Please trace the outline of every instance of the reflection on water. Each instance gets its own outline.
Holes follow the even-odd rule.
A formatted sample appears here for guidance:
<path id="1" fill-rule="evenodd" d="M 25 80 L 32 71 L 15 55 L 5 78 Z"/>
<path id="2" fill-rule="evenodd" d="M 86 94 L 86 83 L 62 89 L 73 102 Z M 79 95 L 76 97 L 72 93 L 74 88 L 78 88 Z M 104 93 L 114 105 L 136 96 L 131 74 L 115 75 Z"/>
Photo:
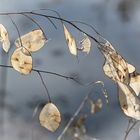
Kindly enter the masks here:
<path id="1" fill-rule="evenodd" d="M 45 103 L 46 99 L 44 95 L 44 91 L 39 78 L 34 72 L 29 76 L 23 76 L 12 70 L 7 70 L 3 69 L 1 76 L 1 99 L 0 103 L 3 103 L 5 107 L 1 105 L 0 116 L 4 126 L 0 125 L 1 130 L 1 140 L 30 140 L 32 136 L 32 124 L 33 126 L 34 140 L 47 140 L 55 139 L 60 133 L 67 121 L 77 108 L 88 89 L 79 86 L 70 80 L 62 79 L 58 77 L 47 75 L 43 75 L 53 99 L 60 109 L 62 113 L 62 117 L 63 121 L 59 130 L 54 135 L 39 126 L 37 114 L 35 117 L 33 122 L 32 120 L 32 116 L 35 106 L 41 102 Z M 51 1 L 41 0 L 28 0 L 20 1 L 14 0 L 9 4 L 9 0 L 2 0 L 0 7 L 1 11 L 22 11 L 43 8 L 50 8 L 59 11 L 64 18 L 71 20 L 81 20 L 95 26 L 97 30 L 113 43 L 115 47 L 129 62 L 134 64 L 140 72 L 139 58 L 140 30 L 139 31 L 140 21 L 140 17 L 139 15 L 140 11 L 139 7 L 140 3 L 138 0 L 85 0 L 55 0 Z M 103 58 L 93 43 L 92 52 L 86 57 L 81 55 L 79 64 L 76 59 L 69 54 L 64 39 L 62 28 L 54 29 L 46 19 L 34 17 L 42 26 L 50 40 L 46 46 L 36 54 L 33 54 L 34 62 L 34 67 L 51 71 L 67 75 L 77 73 L 79 79 L 83 79 L 84 82 L 88 82 L 100 80 L 104 81 L 110 97 L 109 105 L 104 104 L 103 110 L 98 115 L 91 115 L 86 123 L 87 130 L 90 137 L 95 137 L 102 140 L 115 140 L 122 139 L 127 125 L 127 120 L 121 111 L 118 105 L 116 86 L 106 77 L 105 77 L 102 71 Z M 15 16 L 15 19 L 20 30 L 21 34 L 27 32 L 36 27 L 24 17 Z M 16 31 L 10 21 L 3 17 L 1 17 L 1 22 L 7 26 L 13 43 L 17 35 Z M 0 57 L 1 63 L 7 63 L 7 55 L 1 55 Z M 138 140 L 138 132 L 133 132 L 129 139 L 132 140 L 133 134 L 134 134 Z M 87 31 L 92 32 L 88 27 L 80 26 Z M 3 77 L 7 80 L 7 85 L 4 84 Z M 100 93 L 100 89 L 98 87 L 94 89 Z M 58 22 L 55 22 L 58 27 L 62 25 Z M 45 13 L 54 14 L 50 12 L 44 11 Z M 11 50 L 12 52 L 15 46 L 13 45 Z M 6 93 L 2 91 L 3 87 L 6 91 Z M 9 57 L 11 55 L 10 51 Z"/>

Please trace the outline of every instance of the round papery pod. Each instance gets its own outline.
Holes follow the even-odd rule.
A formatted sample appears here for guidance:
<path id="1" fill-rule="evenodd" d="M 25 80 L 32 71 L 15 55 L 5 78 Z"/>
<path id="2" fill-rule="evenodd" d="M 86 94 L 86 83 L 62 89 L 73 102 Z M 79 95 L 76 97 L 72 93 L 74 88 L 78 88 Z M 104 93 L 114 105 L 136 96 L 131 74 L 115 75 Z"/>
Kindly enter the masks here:
<path id="1" fill-rule="evenodd" d="M 42 48 L 45 44 L 46 44 L 47 40 L 43 33 L 40 29 L 36 29 L 32 31 L 31 31 L 17 39 L 16 38 L 15 44 L 18 48 L 19 47 L 23 46 L 31 52 L 35 52 Z"/>
<path id="2" fill-rule="evenodd" d="M 47 103 L 43 108 L 40 113 L 39 118 L 39 119 L 41 126 L 42 126 L 51 131 L 52 132 L 56 131 L 58 128 L 60 124 L 61 120 L 61 116 L 59 111 L 57 107 L 52 103 Z"/>
<path id="3" fill-rule="evenodd" d="M 33 64 L 32 59 L 32 57 L 30 53 L 26 48 L 22 47 L 18 48 L 13 52 L 13 53 L 11 57 L 11 64 L 15 70 L 21 73 L 21 74 L 25 74 L 26 75 L 30 73 L 31 73 L 33 65 L 32 62 Z"/>

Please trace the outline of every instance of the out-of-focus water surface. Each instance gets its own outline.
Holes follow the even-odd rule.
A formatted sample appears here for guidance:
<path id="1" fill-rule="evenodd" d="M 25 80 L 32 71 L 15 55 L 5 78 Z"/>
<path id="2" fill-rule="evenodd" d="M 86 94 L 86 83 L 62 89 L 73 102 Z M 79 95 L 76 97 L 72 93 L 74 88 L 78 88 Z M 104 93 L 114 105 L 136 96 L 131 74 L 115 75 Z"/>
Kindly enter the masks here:
<path id="1" fill-rule="evenodd" d="M 59 135 L 69 118 L 75 111 L 89 89 L 80 86 L 70 80 L 68 80 L 52 75 L 43 75 L 52 98 L 52 99 L 59 108 L 62 114 L 62 123 L 59 130 L 53 134 L 40 127 L 39 125 L 37 116 L 32 120 L 33 109 L 41 102 L 45 102 L 47 98 L 43 95 L 45 91 L 37 74 L 38 73 L 33 72 L 28 76 L 21 75 L 15 71 L 2 68 L 0 70 L 0 114 L 0 140 L 32 140 L 32 127 L 33 129 L 33 140 L 53 140 Z M 135 65 L 138 71 L 140 71 L 139 58 L 140 60 L 140 50 L 139 46 L 140 42 L 140 2 L 137 0 L 72 0 L 26 0 L 22 1 L 14 0 L 1 0 L 0 7 L 0 12 L 30 11 L 35 9 L 46 8 L 53 9 L 59 12 L 61 16 L 69 20 L 78 20 L 86 22 L 92 25 L 107 39 L 112 42 L 117 51 L 122 55 L 131 63 Z M 87 56 L 80 56 L 78 63 L 76 58 L 69 54 L 64 38 L 61 24 L 57 20 L 55 23 L 59 29 L 56 30 L 46 19 L 35 17 L 37 21 L 41 24 L 45 32 L 50 40 L 47 45 L 38 52 L 33 54 L 34 68 L 42 69 L 66 75 L 71 75 L 76 74 L 86 83 L 93 81 L 101 80 L 105 82 L 105 86 L 109 95 L 109 105 L 104 104 L 102 111 L 97 114 L 90 116 L 86 123 L 89 136 L 94 137 L 100 140 L 122 140 L 124 136 L 127 125 L 128 119 L 124 116 L 119 107 L 117 93 L 117 89 L 114 83 L 105 76 L 102 71 L 103 57 L 97 49 L 95 44 L 93 44 L 92 52 Z M 21 35 L 37 27 L 31 23 L 32 22 L 22 16 L 12 16 L 16 22 Z M 0 16 L 0 22 L 6 26 L 10 34 L 11 43 L 14 44 L 14 40 L 16 39 L 17 35 L 15 28 L 7 16 Z M 8 55 L 2 52 L 0 58 L 1 64 L 10 64 L 10 55 L 15 47 L 13 44 L 10 52 Z M 129 140 L 139 139 L 138 128 L 136 128 L 130 135 L 128 139 Z M 104 99 L 99 88 L 101 87 L 95 86 L 95 97 L 100 97 Z M 78 25 L 91 34 L 93 32 L 87 27 Z M 47 11 L 43 11 L 43 13 L 55 15 L 54 13 Z M 71 31 L 78 34 L 72 27 Z"/>

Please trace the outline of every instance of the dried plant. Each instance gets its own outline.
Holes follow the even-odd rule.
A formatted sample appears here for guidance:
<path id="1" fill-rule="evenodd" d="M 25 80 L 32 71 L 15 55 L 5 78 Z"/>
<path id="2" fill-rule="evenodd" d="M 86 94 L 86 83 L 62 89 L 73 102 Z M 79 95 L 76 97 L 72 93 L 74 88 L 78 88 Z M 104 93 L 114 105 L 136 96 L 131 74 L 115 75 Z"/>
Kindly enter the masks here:
<path id="1" fill-rule="evenodd" d="M 139 75 L 136 70 L 135 66 L 132 65 L 119 54 L 110 42 L 97 32 L 95 28 L 87 23 L 75 21 L 70 21 L 62 18 L 59 13 L 53 10 L 50 10 L 56 13 L 56 16 L 49 15 L 43 14 L 35 10 L 36 11 L 19 12 L 11 13 L 0 13 L 0 16 L 8 16 L 15 28 L 19 36 L 15 40 L 15 49 L 10 58 L 11 65 L 4 65 L 0 64 L 0 67 L 3 67 L 13 69 L 20 73 L 24 75 L 28 75 L 33 71 L 38 74 L 45 89 L 48 100 L 45 105 L 42 109 L 39 116 L 40 125 L 45 128 L 53 132 L 59 128 L 61 121 L 62 112 L 60 112 L 56 104 L 52 100 L 48 88 L 45 83 L 42 74 L 49 74 L 57 76 L 63 78 L 72 80 L 79 84 L 79 85 L 91 88 L 91 91 L 87 94 L 78 108 L 58 138 L 58 140 L 61 140 L 66 132 L 70 127 L 71 125 L 79 115 L 84 106 L 90 105 L 91 111 L 92 114 L 97 113 L 102 110 L 103 104 L 101 99 L 96 100 L 89 97 L 94 91 L 94 87 L 97 83 L 102 85 L 102 92 L 107 102 L 109 102 L 107 92 L 102 81 L 100 81 L 89 83 L 83 83 L 74 77 L 67 76 L 63 75 L 57 73 L 33 68 L 33 62 L 32 53 L 35 53 L 43 47 L 47 46 L 48 39 L 44 31 L 34 18 L 34 14 L 40 18 L 44 17 L 56 28 L 57 28 L 53 21 L 54 20 L 60 21 L 62 24 L 64 35 L 69 52 L 73 55 L 77 57 L 78 52 L 83 53 L 89 54 L 91 50 L 92 44 L 98 44 L 96 46 L 104 57 L 105 59 L 103 66 L 103 71 L 118 87 L 118 94 L 119 98 L 120 106 L 124 114 L 130 118 L 135 120 L 132 126 L 128 127 L 124 140 L 126 140 L 129 133 L 135 125 L 140 119 L 140 101 L 138 97 L 140 90 L 140 80 Z M 20 34 L 19 29 L 16 24 L 12 17 L 13 15 L 24 16 L 32 22 L 39 27 L 23 35 Z M 10 40 L 8 31 L 4 25 L 0 24 L 0 40 L 2 43 L 2 47 L 6 54 L 10 51 Z M 86 136 L 86 129 L 84 125 L 84 121 L 88 118 L 88 116 L 83 118 L 84 120 L 80 118 L 74 127 L 74 135 L 75 139 L 81 140 L 83 136 Z M 95 37 L 89 34 L 89 33 L 78 27 L 76 23 L 79 23 L 87 26 L 96 33 L 98 37 Z M 74 37 L 74 33 L 70 32 L 70 27 L 67 25 L 71 25 L 74 29 L 79 31 L 83 36 L 82 40 L 78 40 Z M 47 10 L 46 8 L 41 10 Z M 79 44 L 76 42 L 80 42 Z"/>

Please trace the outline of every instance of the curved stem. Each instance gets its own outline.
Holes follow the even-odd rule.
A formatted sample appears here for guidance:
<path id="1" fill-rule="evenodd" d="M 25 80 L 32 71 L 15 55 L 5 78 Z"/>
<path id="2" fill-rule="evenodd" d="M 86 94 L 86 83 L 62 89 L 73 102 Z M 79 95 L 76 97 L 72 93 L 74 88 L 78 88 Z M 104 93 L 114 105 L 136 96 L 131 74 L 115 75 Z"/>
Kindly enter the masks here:
<path id="1" fill-rule="evenodd" d="M 73 23 L 70 21 L 59 17 L 48 15 L 38 13 L 34 12 L 30 12 L 26 11 L 28 12 L 18 12 L 4 13 L 0 13 L 1 17 L 3 15 L 10 15 L 25 14 L 29 14 L 41 16 L 47 18 L 59 20 L 67 23 L 71 25 L 75 28 L 81 32 L 85 34 L 95 41 L 95 42 L 101 46 L 103 45 L 95 38 L 91 35 L 87 33 L 83 30 L 81 29 Z"/>
<path id="2" fill-rule="evenodd" d="M 102 36 L 93 26 L 85 22 L 79 21 L 71 21 L 69 22 L 75 23 L 79 23 L 87 26 L 91 28 L 97 35 Z"/>
<path id="3" fill-rule="evenodd" d="M 76 111 L 67 124 L 62 132 L 57 139 L 57 140 L 61 140 L 64 135 L 74 120 L 78 115 L 84 106 L 88 98 L 89 94 L 87 94 L 84 98 L 80 105 Z"/>
<path id="4" fill-rule="evenodd" d="M 39 22 L 37 22 L 31 17 L 23 13 L 24 14 L 20 14 L 26 17 L 30 20 L 37 25 L 42 32 L 45 37 L 46 41 L 47 39 L 47 38 L 45 34 L 45 33 L 42 28 L 38 23 Z"/>
<path id="5" fill-rule="evenodd" d="M 11 21 L 15 27 L 17 31 L 20 43 L 21 46 L 23 46 L 22 43 L 21 36 L 18 28 L 16 24 L 10 15 L 8 15 Z"/>
<path id="6" fill-rule="evenodd" d="M 76 111 L 70 119 L 65 127 L 57 139 L 58 140 L 62 140 L 63 137 L 66 132 L 72 123 L 81 111 L 83 108 L 90 95 L 93 93 L 93 89 L 94 87 L 91 88 L 91 89 L 86 95 L 79 106 Z M 97 84 L 101 84 L 103 87 L 104 85 L 102 81 L 96 81 L 98 82 L 94 82 L 92 86 L 96 85 Z"/>
<path id="7" fill-rule="evenodd" d="M 47 18 L 54 27 L 56 29 L 57 29 L 56 25 L 54 23 L 50 18 L 46 17 L 44 18 Z M 19 13 L 22 14 L 26 14 L 26 12 L 21 13 L 23 12 Z M 28 12 L 27 14 L 29 14 Z"/>
<path id="8" fill-rule="evenodd" d="M 56 13 L 57 16 L 61 19 L 61 15 L 56 11 L 51 9 L 39 9 L 42 10 L 46 10 L 51 11 L 55 13 Z M 63 26 L 63 21 L 61 20 L 61 22 Z"/>
<path id="9" fill-rule="evenodd" d="M 139 121 L 137 120 L 136 119 L 134 123 L 133 121 L 133 125 L 132 123 L 131 127 L 127 128 L 126 134 L 125 135 L 124 140 L 126 140 L 129 134 L 134 127 Z M 130 127 L 130 124 L 129 125 Z"/>
<path id="10" fill-rule="evenodd" d="M 30 14 L 32 12 L 28 12 L 24 11 L 26 12 L 10 12 L 4 13 L 0 13 L 1 16 L 10 15 L 17 15 L 26 14 Z M 44 17 L 47 18 L 54 27 L 56 30 L 57 28 L 55 24 L 54 24 L 52 20 L 48 17 Z"/>
<path id="11" fill-rule="evenodd" d="M 41 8 L 43 9 L 33 10 L 31 12 L 44 11 L 50 11 L 56 13 L 57 16 L 61 18 L 60 14 L 56 11 L 51 9 L 46 8 L 48 9 L 45 8 Z"/>
<path id="12" fill-rule="evenodd" d="M 81 32 L 85 34 L 91 38 L 97 43 L 101 45 L 99 41 L 95 38 L 81 29 L 73 23 L 65 19 L 58 17 L 47 15 L 42 14 L 33 12 L 29 12 L 29 14 L 32 14 L 40 16 L 47 17 L 54 19 L 60 20 L 64 22 L 68 23 L 74 27 Z"/>
<path id="13" fill-rule="evenodd" d="M 51 99 L 48 89 L 46 85 L 40 72 L 38 70 L 37 73 L 38 73 L 42 83 L 46 91 L 48 98 L 48 102 L 52 103 L 51 102 Z M 46 94 L 45 93 L 45 95 L 46 95 Z"/>
<path id="14" fill-rule="evenodd" d="M 37 72 L 38 74 L 38 72 L 47 74 L 54 75 L 59 77 L 64 78 L 68 80 L 70 79 L 81 85 L 82 85 L 80 82 L 73 77 L 67 76 L 53 72 L 42 70 L 38 69 L 34 69 L 33 67 L 32 71 Z M 13 69 L 13 66 L 0 64 L 0 67 L 10 68 Z"/>
<path id="15" fill-rule="evenodd" d="M 37 69 L 32 69 L 32 71 L 43 73 L 49 74 L 61 77 L 62 78 L 64 78 L 68 80 L 69 79 L 76 81 L 74 77 L 67 76 L 53 72 L 43 70 Z M 77 83 L 78 83 L 78 82 L 77 81 Z"/>

